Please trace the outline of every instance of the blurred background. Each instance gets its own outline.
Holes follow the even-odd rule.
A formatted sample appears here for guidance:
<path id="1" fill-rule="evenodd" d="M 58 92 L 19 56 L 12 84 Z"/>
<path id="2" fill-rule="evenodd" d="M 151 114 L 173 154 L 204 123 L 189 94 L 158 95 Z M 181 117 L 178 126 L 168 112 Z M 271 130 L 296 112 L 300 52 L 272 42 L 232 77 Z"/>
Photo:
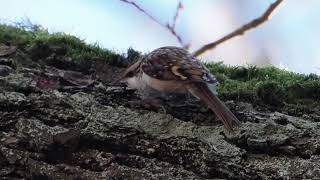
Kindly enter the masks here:
<path id="1" fill-rule="evenodd" d="M 142 52 L 149 52 L 159 47 L 168 45 L 181 46 L 170 32 L 130 5 L 117 0 L 25 0 L 0 0 L 0 22 L 10 24 L 28 19 L 35 24 L 40 24 L 51 32 L 63 32 L 77 36 L 89 43 L 97 43 L 104 48 L 108 48 L 123 54 L 130 47 Z M 299 73 L 313 73 L 320 74 L 320 0 L 314 0 L 302 1 L 300 0 L 292 0 L 284 2 L 268 22 L 250 31 L 243 36 L 239 36 L 202 55 L 202 59 L 208 61 L 222 61 L 226 64 L 237 65 L 253 64 L 258 65 L 266 65 L 270 64 Z M 205 44 L 216 40 L 262 14 L 269 6 L 274 1 L 270 0 L 259 1 L 245 0 L 240 1 L 230 0 L 203 0 L 199 1 L 189 0 L 182 0 L 183 7 L 176 25 L 176 31 L 181 35 L 183 42 L 191 44 L 190 51 L 194 51 Z M 156 18 L 163 24 L 172 23 L 179 0 L 133 0 Z"/>

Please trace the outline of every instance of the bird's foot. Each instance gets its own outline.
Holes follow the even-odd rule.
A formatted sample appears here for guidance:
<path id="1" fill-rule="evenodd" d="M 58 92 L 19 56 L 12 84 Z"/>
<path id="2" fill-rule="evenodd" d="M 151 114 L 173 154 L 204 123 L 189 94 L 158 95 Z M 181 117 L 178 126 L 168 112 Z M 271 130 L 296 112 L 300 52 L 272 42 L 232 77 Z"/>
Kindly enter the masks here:
<path id="1" fill-rule="evenodd" d="M 130 101 L 129 104 L 132 106 L 139 106 L 145 109 L 158 111 L 166 113 L 166 110 L 164 106 L 163 107 L 163 103 L 162 100 L 154 98 L 145 98 L 141 100 Z"/>

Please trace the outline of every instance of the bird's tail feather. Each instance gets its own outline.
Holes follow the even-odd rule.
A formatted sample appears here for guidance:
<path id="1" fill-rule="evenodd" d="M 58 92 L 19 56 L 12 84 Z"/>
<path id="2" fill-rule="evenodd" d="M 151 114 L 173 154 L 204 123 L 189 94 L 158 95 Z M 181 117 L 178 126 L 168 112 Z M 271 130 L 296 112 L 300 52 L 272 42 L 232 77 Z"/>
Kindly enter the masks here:
<path id="1" fill-rule="evenodd" d="M 238 125 L 241 123 L 240 122 L 224 103 L 213 93 L 210 90 L 207 84 L 200 82 L 202 83 L 195 83 L 191 85 L 190 92 L 194 95 L 198 97 L 206 103 L 209 107 L 218 117 L 223 123 L 226 129 L 230 131 L 233 131 L 233 127 Z"/>

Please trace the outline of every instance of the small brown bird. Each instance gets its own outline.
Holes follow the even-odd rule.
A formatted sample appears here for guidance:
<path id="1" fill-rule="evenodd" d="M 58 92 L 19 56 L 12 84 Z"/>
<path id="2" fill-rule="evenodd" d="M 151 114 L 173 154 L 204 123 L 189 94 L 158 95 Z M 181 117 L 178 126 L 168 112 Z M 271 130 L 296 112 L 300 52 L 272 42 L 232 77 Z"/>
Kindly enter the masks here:
<path id="1" fill-rule="evenodd" d="M 161 93 L 189 93 L 205 102 L 209 107 L 222 121 L 227 130 L 232 131 L 234 126 L 240 124 L 240 122 L 235 116 L 215 94 L 210 87 L 218 83 L 214 76 L 209 71 L 201 62 L 185 50 L 178 47 L 162 47 L 153 51 L 142 58 L 128 68 L 120 79 L 128 84 L 129 87 L 136 89 L 141 92 L 146 92 L 151 89 Z"/>

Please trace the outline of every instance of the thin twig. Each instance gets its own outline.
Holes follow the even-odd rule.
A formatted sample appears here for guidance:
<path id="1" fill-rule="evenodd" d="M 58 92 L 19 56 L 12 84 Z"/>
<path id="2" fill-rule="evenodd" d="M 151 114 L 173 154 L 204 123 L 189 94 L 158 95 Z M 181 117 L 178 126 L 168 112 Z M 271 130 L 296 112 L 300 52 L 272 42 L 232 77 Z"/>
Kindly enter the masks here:
<path id="1" fill-rule="evenodd" d="M 274 11 L 284 0 L 277 0 L 269 6 L 267 10 L 259 17 L 242 26 L 229 34 L 216 41 L 205 45 L 200 48 L 193 53 L 194 56 L 198 56 L 202 54 L 208 50 L 210 50 L 214 48 L 220 44 L 223 43 L 228 40 L 231 39 L 236 36 L 242 35 L 247 31 L 256 27 L 267 21 L 270 17 L 271 15 Z"/>
<path id="2" fill-rule="evenodd" d="M 127 0 L 119 0 L 125 3 L 127 3 L 133 6 L 138 9 L 138 10 L 146 15 L 152 20 L 158 24 L 162 26 L 163 26 L 163 24 L 150 14 L 137 4 L 135 2 Z"/>
<path id="3" fill-rule="evenodd" d="M 175 16 L 173 17 L 173 21 L 171 26 L 174 30 L 175 29 L 176 23 L 179 16 L 180 11 L 183 9 L 183 5 L 181 1 L 180 0 L 176 9 Z"/>
<path id="4" fill-rule="evenodd" d="M 189 44 L 184 44 L 182 39 L 180 35 L 176 32 L 175 28 L 176 24 L 179 14 L 183 7 L 183 6 L 180 0 L 175 14 L 175 15 L 173 19 L 173 23 L 171 26 L 169 23 L 165 24 L 162 23 L 157 19 L 145 10 L 139 5 L 133 1 L 127 0 L 119 0 L 121 1 L 128 4 L 132 5 L 134 7 L 139 11 L 144 14 L 148 17 L 153 21 L 159 25 L 163 27 L 169 31 L 177 40 L 183 47 L 188 48 L 189 46 Z"/>

